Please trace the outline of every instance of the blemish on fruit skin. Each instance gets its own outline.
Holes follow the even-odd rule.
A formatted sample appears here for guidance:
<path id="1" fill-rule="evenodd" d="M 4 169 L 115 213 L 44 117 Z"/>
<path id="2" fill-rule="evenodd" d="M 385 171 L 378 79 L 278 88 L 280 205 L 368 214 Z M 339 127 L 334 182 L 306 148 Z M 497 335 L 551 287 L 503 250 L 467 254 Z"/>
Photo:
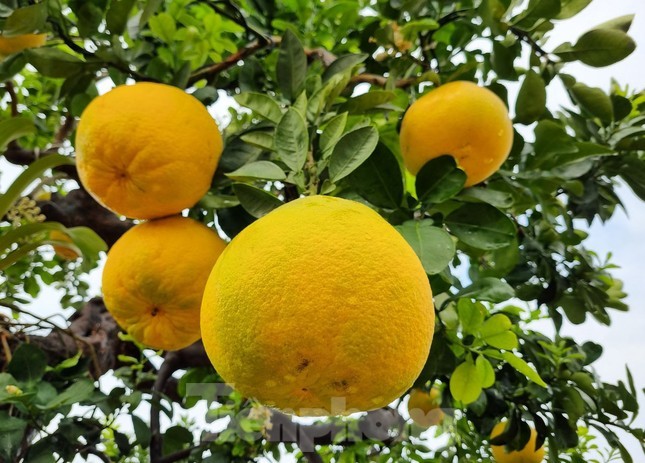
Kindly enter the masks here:
<path id="1" fill-rule="evenodd" d="M 310 360 L 309 359 L 303 358 L 299 364 L 296 369 L 298 373 L 300 373 L 304 371 L 310 364 Z"/>
<path id="2" fill-rule="evenodd" d="M 348 381 L 344 379 L 342 380 L 333 382 L 332 385 L 335 389 L 343 391 L 347 391 L 349 387 Z"/>

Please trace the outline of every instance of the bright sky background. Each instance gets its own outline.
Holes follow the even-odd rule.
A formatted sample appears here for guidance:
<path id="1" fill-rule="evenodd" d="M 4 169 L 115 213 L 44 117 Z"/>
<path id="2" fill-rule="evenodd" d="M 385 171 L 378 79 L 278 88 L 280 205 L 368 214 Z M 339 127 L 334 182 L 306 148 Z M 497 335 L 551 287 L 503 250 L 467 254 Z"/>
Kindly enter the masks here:
<path id="1" fill-rule="evenodd" d="M 645 288 L 642 269 L 645 262 L 645 243 L 642 238 L 645 227 L 645 206 L 626 186 L 619 191 L 628 213 L 619 210 L 609 222 L 603 225 L 597 221 L 592 225 L 586 246 L 603 257 L 609 253 L 613 254 L 612 262 L 620 266 L 613 274 L 624 281 L 631 312 L 625 313 L 611 310 L 612 327 L 603 326 L 589 318 L 583 325 L 577 326 L 566 324 L 563 330 L 564 334 L 570 335 L 580 343 L 590 339 L 604 346 L 604 354 L 594 365 L 602 379 L 609 382 L 625 379 L 625 364 L 629 365 L 638 389 L 645 387 Z M 612 76 L 622 85 L 628 84 L 632 89 L 645 89 L 645 0 L 594 0 L 591 5 L 576 17 L 561 24 L 550 35 L 551 39 L 544 48 L 550 50 L 565 41 L 574 43 L 581 34 L 598 24 L 618 16 L 635 13 L 636 15 L 630 34 L 638 44 L 636 51 L 622 62 L 605 68 L 591 68 L 579 63 L 567 64 L 564 70 L 586 84 L 608 90 Z M 43 316 L 60 311 L 52 301 L 57 301 L 59 297 L 53 290 L 46 289 L 30 309 Z M 551 109 L 570 104 L 567 95 L 557 79 L 549 86 L 549 105 Z M 5 190 L 19 170 L 0 159 L 0 192 Z M 631 438 L 623 441 L 631 451 L 635 461 L 645 461 L 638 444 Z M 211 110 L 218 120 L 226 119 L 225 101 L 221 101 Z M 91 277 L 92 293 L 100 293 L 100 273 L 95 271 Z M 536 329 L 552 332 L 552 324 L 547 321 L 532 326 Z M 645 428 L 645 411 L 635 424 Z M 645 407 L 645 397 L 642 393 L 639 399 Z"/>

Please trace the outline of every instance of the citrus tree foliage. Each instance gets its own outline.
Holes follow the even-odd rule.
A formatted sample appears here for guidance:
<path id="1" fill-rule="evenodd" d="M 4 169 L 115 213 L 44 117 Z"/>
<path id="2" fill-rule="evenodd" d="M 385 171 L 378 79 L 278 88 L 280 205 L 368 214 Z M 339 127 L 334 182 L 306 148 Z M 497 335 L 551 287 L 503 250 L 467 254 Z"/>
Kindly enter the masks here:
<path id="1" fill-rule="evenodd" d="M 511 426 L 493 442 L 522 449 L 534 427 L 552 462 L 637 461 L 624 447 L 626 434 L 643 443 L 644 431 L 631 425 L 638 412 L 637 391 L 629 371 L 618 384 L 605 383 L 593 370 L 603 346 L 559 335 L 562 325 L 598 322 L 609 326 L 613 311 L 627 311 L 621 282 L 612 276 L 613 263 L 585 247 L 585 223 L 609 220 L 621 204 L 616 185 L 624 183 L 645 200 L 645 96 L 613 82 L 609 93 L 567 75 L 567 63 L 581 62 L 593 68 L 610 65 L 628 56 L 636 46 L 628 34 L 633 17 L 613 18 L 558 46 L 542 44 L 555 24 L 577 15 L 590 0 L 511 1 L 351 0 L 332 2 L 293 0 L 88 0 L 0 1 L 0 24 L 6 36 L 46 31 L 47 45 L 5 56 L 0 65 L 1 99 L 0 144 L 6 161 L 26 168 L 0 199 L 0 303 L 12 316 L 0 316 L 0 461 L 70 461 L 77 456 L 118 461 L 241 461 L 288 452 L 304 461 L 491 461 L 488 436 L 496 422 L 507 418 Z M 74 126 L 83 109 L 103 88 L 135 81 L 165 82 L 186 89 L 207 106 L 227 97 L 226 144 L 211 190 L 189 214 L 231 238 L 259 217 L 300 195 L 325 194 L 354 199 L 372 207 L 398 229 L 420 257 L 434 290 L 437 325 L 431 353 L 416 386 L 442 388 L 442 406 L 449 415 L 436 430 L 447 435 L 440 448 L 428 444 L 395 406 L 359 417 L 323 419 L 298 427 L 285 415 L 257 406 L 231 390 L 207 388 L 219 380 L 199 345 L 158 357 L 127 340 L 97 298 L 88 300 L 87 272 L 97 266 L 99 255 L 131 225 L 99 207 L 74 181 Z M 397 129 L 406 108 L 431 87 L 455 80 L 472 80 L 491 89 L 509 105 L 516 129 L 512 153 L 500 171 L 484 183 L 464 190 L 465 175 L 449 156 L 430 161 L 415 178 L 403 173 Z M 68 319 L 30 314 L 30 302 L 48 285 L 65 289 L 59 307 L 77 309 Z M 547 95 L 562 83 L 570 99 L 561 107 L 547 107 Z M 63 245 L 84 258 L 67 262 L 43 244 Z M 554 324 L 555 336 L 532 330 L 532 322 L 546 318 Z M 63 231 L 71 240 L 51 240 L 50 230 Z M 160 432 L 160 413 L 171 420 Z"/>

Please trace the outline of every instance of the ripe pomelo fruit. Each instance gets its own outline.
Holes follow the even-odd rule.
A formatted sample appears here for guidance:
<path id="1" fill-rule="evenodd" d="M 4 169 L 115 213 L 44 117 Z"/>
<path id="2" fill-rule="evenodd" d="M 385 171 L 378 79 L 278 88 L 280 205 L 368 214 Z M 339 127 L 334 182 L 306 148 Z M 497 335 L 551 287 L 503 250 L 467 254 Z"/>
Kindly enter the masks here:
<path id="1" fill-rule="evenodd" d="M 174 216 L 140 224 L 127 231 L 114 245 L 108 253 L 102 280 L 105 305 L 120 326 L 139 342 L 151 348 L 169 350 L 176 350 L 187 346 L 200 339 L 199 314 L 203 292 L 210 271 L 226 245 L 215 232 L 199 222 L 179 216 Z"/>
<path id="2" fill-rule="evenodd" d="M 432 388 L 429 392 L 416 388 L 411 391 L 408 403 L 408 412 L 412 420 L 418 425 L 426 428 L 432 426 L 439 424 L 443 421 L 445 415 L 440 407 L 441 403 L 441 396 L 440 391 L 436 388 Z"/>
<path id="3" fill-rule="evenodd" d="M 0 35 L 0 56 L 7 56 L 31 48 L 35 48 L 43 46 L 46 41 L 47 34 L 21 34 L 23 35 L 7 36 Z"/>
<path id="4" fill-rule="evenodd" d="M 62 259 L 67 260 L 74 260 L 80 257 L 78 253 L 73 250 L 64 246 L 52 245 L 56 255 Z M 54 241 L 59 241 L 67 243 L 72 243 L 73 241 L 68 235 L 61 231 L 57 230 L 52 230 L 49 235 L 49 238 Z"/>
<path id="5" fill-rule="evenodd" d="M 445 84 L 424 95 L 411 105 L 403 119 L 400 132 L 401 152 L 406 168 L 415 175 L 428 161 L 443 155 L 450 155 L 454 157 L 458 165 L 467 174 L 466 187 L 482 182 L 498 170 L 507 158 L 512 147 L 513 139 L 513 126 L 504 102 L 490 90 L 466 81 L 458 81 Z"/>
<path id="6" fill-rule="evenodd" d="M 337 415 L 383 407 L 404 393 L 418 376 L 427 359 L 433 334 L 434 316 L 431 288 L 419 259 L 401 235 L 376 212 L 357 202 L 326 196 L 315 196 L 299 199 L 280 207 L 250 225 L 234 238 L 214 267 L 205 290 L 201 316 L 202 339 L 208 355 L 220 375 L 238 391 L 267 405 L 300 415 Z"/>
<path id="7" fill-rule="evenodd" d="M 193 206 L 208 190 L 222 150 L 222 139 L 216 123 L 207 110 L 196 98 L 175 87 L 152 83 L 139 83 L 118 87 L 94 99 L 82 113 L 76 136 L 77 167 L 82 184 L 98 202 L 117 213 L 131 218 L 148 219 L 171 215 Z"/>
<path id="8" fill-rule="evenodd" d="M 532 427 L 529 440 L 524 448 L 518 451 L 514 451 L 508 452 L 507 448 L 503 445 L 495 446 L 491 445 L 491 452 L 494 458 L 497 463 L 540 463 L 544 460 L 545 451 L 543 446 L 536 450 L 535 449 L 537 433 Z M 501 422 L 496 424 L 491 433 L 491 439 L 503 433 L 507 423 L 505 422 Z"/>

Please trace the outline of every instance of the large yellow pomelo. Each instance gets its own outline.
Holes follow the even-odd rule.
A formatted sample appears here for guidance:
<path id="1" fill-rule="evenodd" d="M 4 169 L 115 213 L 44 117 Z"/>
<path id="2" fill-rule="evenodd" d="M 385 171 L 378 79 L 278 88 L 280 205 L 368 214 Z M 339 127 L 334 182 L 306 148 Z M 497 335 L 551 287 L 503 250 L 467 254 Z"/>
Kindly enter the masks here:
<path id="1" fill-rule="evenodd" d="M 505 446 L 491 446 L 491 452 L 494 458 L 497 463 L 540 463 L 544 460 L 545 451 L 543 446 L 536 450 L 535 449 L 537 434 L 536 430 L 532 428 L 529 440 L 524 448 L 518 451 L 514 451 L 508 452 Z M 507 422 L 501 422 L 496 424 L 491 434 L 491 439 L 501 434 L 504 430 L 506 426 Z"/>
<path id="2" fill-rule="evenodd" d="M 124 234 L 114 245 L 109 252 L 103 273 L 103 292 L 105 305 L 120 326 L 136 340 L 149 347 L 157 349 L 174 350 L 188 346 L 200 338 L 199 313 L 204 287 L 214 264 L 226 245 L 215 232 L 204 225 L 191 219 L 175 216 L 138 224 Z"/>
<path id="3" fill-rule="evenodd" d="M 255 398 L 267 405 L 301 415 L 336 415 L 382 407 L 403 394 L 418 376 L 427 358 L 433 334 L 434 314 L 430 285 L 418 257 L 398 232 L 374 211 L 357 202 L 325 196 L 316 196 L 299 199 L 280 207 L 247 227 L 230 243 L 213 270 L 206 288 L 202 309 L 202 341 L 218 373 L 244 395 Z"/>
<path id="4" fill-rule="evenodd" d="M 459 165 L 467 174 L 466 186 L 471 186 L 481 182 L 497 171 L 509 155 L 513 141 L 513 127 L 504 102 L 490 90 L 466 81 L 457 81 L 445 84 L 431 91 L 420 98 L 410 106 L 403 119 L 400 134 L 401 151 L 405 165 L 410 172 L 415 174 L 430 160 L 446 154 L 453 156 Z"/>
<path id="5" fill-rule="evenodd" d="M 196 98 L 175 87 L 152 83 L 138 83 L 134 85 L 120 86 L 92 101 L 82 114 L 76 137 L 77 167 L 82 184 L 101 204 L 119 214 L 134 218 L 149 219 L 172 215 L 194 205 L 208 190 L 222 150 L 222 139 L 216 123 L 207 110 Z"/>
<path id="6" fill-rule="evenodd" d="M 441 408 L 441 396 L 440 391 L 436 388 L 432 388 L 429 392 L 416 388 L 411 391 L 408 403 L 408 413 L 413 421 L 420 426 L 424 427 L 428 427 L 436 425 L 442 422 L 445 415 Z"/>
<path id="7" fill-rule="evenodd" d="M 35 48 L 43 46 L 46 41 L 47 34 L 21 34 L 23 35 L 5 36 L 0 35 L 0 56 L 7 56 L 31 48 Z"/>

